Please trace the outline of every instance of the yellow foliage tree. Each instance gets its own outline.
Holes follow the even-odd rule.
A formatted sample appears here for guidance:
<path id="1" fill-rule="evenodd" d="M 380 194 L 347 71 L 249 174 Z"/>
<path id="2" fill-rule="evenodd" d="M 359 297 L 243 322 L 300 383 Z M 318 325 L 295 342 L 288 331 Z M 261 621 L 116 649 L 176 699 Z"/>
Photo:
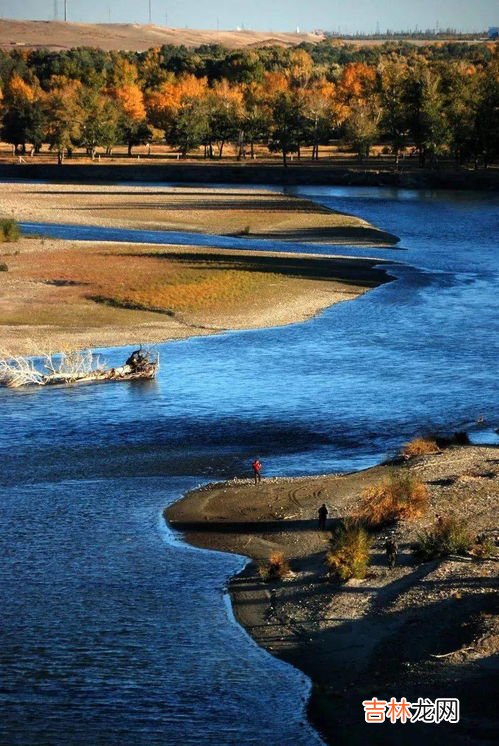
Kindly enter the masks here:
<path id="1" fill-rule="evenodd" d="M 134 121 L 143 121 L 146 115 L 146 110 L 144 102 L 144 96 L 139 86 L 134 83 L 127 83 L 110 90 L 111 95 L 121 107 L 125 115 L 130 119 Z"/>
<path id="2" fill-rule="evenodd" d="M 344 69 L 339 82 L 338 89 L 341 98 L 348 104 L 357 103 L 368 98 L 374 87 L 376 79 L 376 70 L 362 63 L 349 63 Z"/>
<path id="3" fill-rule="evenodd" d="M 6 88 L 6 99 L 12 102 L 21 101 L 33 102 L 37 96 L 38 92 L 21 78 L 18 74 L 14 73 L 8 82 Z"/>
<path id="4" fill-rule="evenodd" d="M 198 78 L 193 75 L 187 75 L 176 79 L 172 79 L 163 83 L 157 90 L 149 92 L 146 97 L 146 106 L 149 118 L 153 125 L 161 129 L 166 129 L 171 121 L 178 113 L 184 104 L 190 101 L 202 98 L 206 95 L 208 87 L 206 78 Z"/>
<path id="5" fill-rule="evenodd" d="M 299 50 L 292 51 L 291 58 L 291 62 L 289 70 L 291 82 L 294 86 L 304 88 L 307 86 L 311 78 L 313 67 L 313 61 L 309 54 L 304 50 Z"/>

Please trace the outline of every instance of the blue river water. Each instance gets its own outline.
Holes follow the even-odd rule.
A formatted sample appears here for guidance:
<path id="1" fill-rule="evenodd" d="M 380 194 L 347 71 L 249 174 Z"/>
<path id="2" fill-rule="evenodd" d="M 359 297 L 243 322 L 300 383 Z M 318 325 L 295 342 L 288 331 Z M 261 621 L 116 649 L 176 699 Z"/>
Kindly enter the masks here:
<path id="1" fill-rule="evenodd" d="M 487 194 L 409 191 L 387 189 L 306 187 L 289 190 L 341 211 L 356 214 L 399 236 L 405 251 L 321 246 L 320 252 L 377 256 L 399 262 L 388 269 L 395 280 L 302 324 L 161 344 L 162 369 L 156 382 L 34 391 L 0 391 L 1 524 L 0 649 L 0 744 L 7 746 L 93 744 L 265 744 L 317 744 L 321 740 L 305 721 L 304 707 L 310 684 L 301 674 L 259 650 L 231 618 L 224 589 L 230 576 L 245 564 L 243 558 L 191 549 L 170 533 L 161 516 L 162 509 L 188 489 L 207 480 L 247 474 L 249 459 L 259 454 L 267 475 L 295 475 L 360 469 L 380 461 L 416 433 L 469 429 L 477 441 L 494 442 L 499 419 L 497 362 L 499 358 L 498 287 L 498 197 Z M 111 365 L 122 360 L 127 351 L 111 350 L 104 353 Z M 264 246 L 279 251 L 289 247 L 271 240 Z M 54 227 L 31 226 L 32 231 L 53 233 Z M 301 246 L 299 250 L 317 253 L 317 247 Z M 82 237 L 74 226 L 71 236 Z"/>

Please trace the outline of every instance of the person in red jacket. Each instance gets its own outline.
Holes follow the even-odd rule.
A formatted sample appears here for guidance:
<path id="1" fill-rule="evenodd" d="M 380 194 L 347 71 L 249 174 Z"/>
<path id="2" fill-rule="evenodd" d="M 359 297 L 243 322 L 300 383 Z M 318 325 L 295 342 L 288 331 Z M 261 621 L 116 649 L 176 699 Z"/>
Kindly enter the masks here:
<path id="1" fill-rule="evenodd" d="M 252 463 L 255 484 L 261 482 L 261 475 L 262 465 L 258 458 L 256 458 Z"/>

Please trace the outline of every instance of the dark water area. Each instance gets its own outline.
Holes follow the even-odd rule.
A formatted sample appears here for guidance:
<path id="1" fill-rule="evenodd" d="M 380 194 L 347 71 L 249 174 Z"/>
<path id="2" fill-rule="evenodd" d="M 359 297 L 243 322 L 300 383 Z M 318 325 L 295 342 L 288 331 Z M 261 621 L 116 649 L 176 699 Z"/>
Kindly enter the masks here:
<path id="1" fill-rule="evenodd" d="M 261 744 L 279 735 L 283 744 L 316 744 L 321 743 L 304 720 L 303 709 L 309 687 L 304 676 L 261 651 L 229 617 L 223 595 L 224 578 L 242 568 L 244 559 L 215 553 L 209 554 L 171 542 L 160 509 L 197 483 L 195 479 L 185 478 L 78 480 L 38 484 L 31 489 L 12 488 L 2 493 L 2 581 L 0 595 L 2 627 L 0 703 L 0 742 L 2 746 L 58 744 L 104 745 L 111 744 Z"/>
<path id="2" fill-rule="evenodd" d="M 311 321 L 282 328 L 233 333 L 160 345 L 162 370 L 154 383 L 120 384 L 28 391 L 0 391 L 1 621 L 0 743 L 15 746 L 50 744 L 265 744 L 316 744 L 319 737 L 303 722 L 308 683 L 302 675 L 259 650 L 230 618 L 223 590 L 228 579 L 245 561 L 241 558 L 194 550 L 173 539 L 161 519 L 161 510 L 198 482 L 246 474 L 250 458 L 260 455 L 267 475 L 295 475 L 359 469 L 378 463 L 416 433 L 469 429 L 478 442 L 494 442 L 499 421 L 497 362 L 499 358 L 498 287 L 499 263 L 498 198 L 487 194 L 407 192 L 386 188 L 305 188 L 291 190 L 335 209 L 359 215 L 400 237 L 406 252 L 370 250 L 369 254 L 397 259 L 390 272 L 397 279 L 353 301 L 335 306 Z M 122 361 L 127 351 L 111 350 L 104 355 L 110 364 Z M 343 247 L 329 247 L 329 253 L 352 253 Z M 282 251 L 280 242 L 268 241 L 266 247 Z"/>
<path id="3" fill-rule="evenodd" d="M 277 250 L 289 253 L 310 253 L 331 255 L 335 253 L 346 254 L 350 256 L 386 257 L 398 260 L 401 247 L 387 249 L 381 248 L 349 246 L 343 244 L 335 250 L 329 245 L 255 238 L 234 237 L 221 235 L 167 230 L 137 230 L 130 228 L 122 228 L 95 226 L 77 226 L 70 224 L 49 224 L 33 222 L 20 223 L 24 235 L 44 235 L 65 240 L 126 242 L 131 243 L 147 243 L 157 245 L 167 244 L 185 246 L 196 246 L 243 251 L 253 250 L 273 252 Z"/>

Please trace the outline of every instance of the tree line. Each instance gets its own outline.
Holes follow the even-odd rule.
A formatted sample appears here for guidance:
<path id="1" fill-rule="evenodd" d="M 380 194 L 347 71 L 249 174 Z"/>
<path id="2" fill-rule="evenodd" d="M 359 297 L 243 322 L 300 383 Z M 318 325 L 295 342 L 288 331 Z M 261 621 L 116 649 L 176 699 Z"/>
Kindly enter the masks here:
<path id="1" fill-rule="evenodd" d="M 499 58 L 495 44 L 441 43 L 419 47 L 402 42 L 359 48 L 327 41 L 315 45 L 303 44 L 293 48 L 269 47 L 258 49 L 229 50 L 217 45 L 204 45 L 196 49 L 167 45 L 141 53 L 109 52 L 84 47 L 58 53 L 47 50 L 0 52 L 0 107 L 2 140 L 11 143 L 16 153 L 24 154 L 29 146 L 33 155 L 46 146 L 56 153 L 60 163 L 77 148 L 84 148 L 93 159 L 99 147 L 111 155 L 114 145 L 126 143 L 130 155 L 134 146 L 160 140 L 176 149 L 182 157 L 201 146 L 206 158 L 222 158 L 227 143 L 235 145 L 238 159 L 254 158 L 256 145 L 281 154 L 285 166 L 292 155 L 300 157 L 303 147 L 311 147 L 313 160 L 318 160 L 320 148 L 341 139 L 362 159 L 367 158 L 373 145 L 381 145 L 397 160 L 406 147 L 413 148 L 422 166 L 434 166 L 441 157 L 452 158 L 459 164 L 490 165 L 498 155 Z"/>

